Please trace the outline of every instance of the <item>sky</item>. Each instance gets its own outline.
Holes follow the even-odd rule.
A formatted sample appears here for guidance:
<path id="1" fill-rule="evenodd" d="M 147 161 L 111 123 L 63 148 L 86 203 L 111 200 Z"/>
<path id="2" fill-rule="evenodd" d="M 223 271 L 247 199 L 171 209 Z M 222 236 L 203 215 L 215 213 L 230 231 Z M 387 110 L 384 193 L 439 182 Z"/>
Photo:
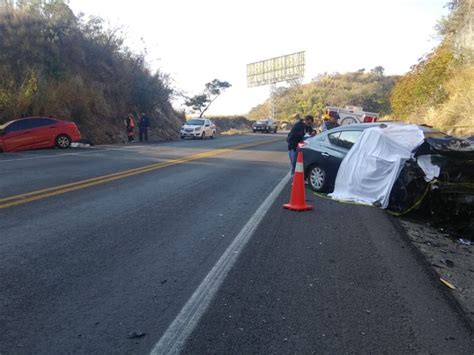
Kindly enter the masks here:
<path id="1" fill-rule="evenodd" d="M 267 98 L 270 92 L 269 86 L 247 88 L 246 75 L 246 64 L 300 51 L 306 51 L 306 73 L 303 83 L 309 82 L 319 74 L 326 73 L 354 71 L 364 68 L 368 70 L 379 65 L 384 66 L 386 74 L 404 74 L 421 57 L 437 45 L 440 40 L 436 34 L 435 25 L 442 16 L 447 14 L 446 0 L 208 0 L 70 0 L 70 6 L 76 14 L 81 12 L 88 16 L 92 15 L 104 18 L 111 27 L 121 27 L 126 35 L 126 44 L 136 52 L 142 52 L 145 46 L 147 50 L 147 61 L 152 69 L 168 73 L 174 81 L 174 86 L 190 96 L 201 93 L 205 84 L 216 78 L 230 82 L 232 86 L 218 98 L 207 113 L 211 115 L 244 114 Z M 179 101 L 174 104 L 179 108 Z"/>

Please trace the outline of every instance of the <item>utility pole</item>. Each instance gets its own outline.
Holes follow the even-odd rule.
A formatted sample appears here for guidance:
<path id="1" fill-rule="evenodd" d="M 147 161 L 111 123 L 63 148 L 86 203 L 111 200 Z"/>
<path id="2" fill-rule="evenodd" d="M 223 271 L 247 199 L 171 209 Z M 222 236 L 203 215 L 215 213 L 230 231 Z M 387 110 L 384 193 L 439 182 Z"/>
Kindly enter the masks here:
<path id="1" fill-rule="evenodd" d="M 273 82 L 270 87 L 271 107 L 271 112 L 270 112 L 272 120 L 275 121 L 275 106 L 276 102 L 275 98 L 276 94 L 276 84 L 277 83 Z"/>

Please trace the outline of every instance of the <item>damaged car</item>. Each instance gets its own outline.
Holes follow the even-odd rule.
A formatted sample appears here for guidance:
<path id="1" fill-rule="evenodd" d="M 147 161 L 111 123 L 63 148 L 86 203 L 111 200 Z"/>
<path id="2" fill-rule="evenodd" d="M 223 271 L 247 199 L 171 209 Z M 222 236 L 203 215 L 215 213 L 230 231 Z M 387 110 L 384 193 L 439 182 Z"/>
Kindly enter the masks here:
<path id="1" fill-rule="evenodd" d="M 437 217 L 438 222 L 446 222 L 459 216 L 458 223 L 471 230 L 474 223 L 474 140 L 443 135 L 434 137 L 427 137 L 424 141 L 416 150 L 412 159 L 408 160 L 405 164 L 391 191 L 389 209 L 402 214 L 415 208 L 424 207 L 429 210 L 430 214 Z"/>
<path id="2" fill-rule="evenodd" d="M 471 217 L 474 210 L 474 141 L 450 136 L 428 126 L 389 122 L 383 123 L 348 125 L 332 129 L 307 140 L 299 146 L 304 158 L 304 172 L 310 186 L 315 192 L 328 192 L 333 198 L 370 204 L 402 214 L 419 207 L 423 204 L 429 206 L 433 214 L 449 208 L 451 214 L 460 214 Z"/>

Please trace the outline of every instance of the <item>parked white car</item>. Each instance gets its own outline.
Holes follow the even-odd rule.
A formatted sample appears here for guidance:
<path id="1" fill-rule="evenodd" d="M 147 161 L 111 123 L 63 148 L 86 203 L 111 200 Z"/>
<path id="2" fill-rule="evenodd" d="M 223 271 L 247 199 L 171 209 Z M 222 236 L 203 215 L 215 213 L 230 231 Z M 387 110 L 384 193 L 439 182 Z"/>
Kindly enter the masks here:
<path id="1" fill-rule="evenodd" d="M 197 119 L 192 119 L 184 123 L 180 130 L 181 139 L 185 139 L 186 137 L 199 138 L 203 139 L 207 137 L 214 138 L 216 134 L 216 127 L 214 123 L 208 119 L 196 118 Z"/>

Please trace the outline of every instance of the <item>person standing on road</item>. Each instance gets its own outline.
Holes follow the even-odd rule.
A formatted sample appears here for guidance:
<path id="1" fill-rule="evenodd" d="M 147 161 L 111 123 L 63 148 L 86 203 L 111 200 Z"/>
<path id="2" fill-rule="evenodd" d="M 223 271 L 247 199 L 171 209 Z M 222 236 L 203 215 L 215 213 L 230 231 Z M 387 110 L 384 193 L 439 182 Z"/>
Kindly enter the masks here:
<path id="1" fill-rule="evenodd" d="M 289 156 L 291 167 L 291 175 L 294 175 L 295 171 L 297 156 L 298 143 L 302 141 L 305 135 L 308 131 L 312 132 L 313 130 L 311 126 L 314 121 L 314 117 L 310 115 L 306 115 L 304 119 L 300 119 L 293 127 L 289 133 L 287 138 L 288 146 Z"/>
<path id="2" fill-rule="evenodd" d="M 134 133 L 135 121 L 134 117 L 132 113 L 129 113 L 126 119 L 125 120 L 125 125 L 126 125 L 128 141 L 129 143 L 134 141 Z"/>
<path id="3" fill-rule="evenodd" d="M 148 117 L 147 117 L 145 113 L 141 113 L 141 117 L 139 123 L 139 140 L 140 142 L 144 141 L 148 141 L 148 134 L 150 126 L 150 122 Z"/>
<path id="4" fill-rule="evenodd" d="M 334 111 L 330 111 L 328 115 L 329 115 L 329 119 L 322 122 L 321 131 L 324 131 L 329 130 L 334 128 L 339 127 L 338 121 L 340 118 L 339 114 L 338 113 Z"/>

